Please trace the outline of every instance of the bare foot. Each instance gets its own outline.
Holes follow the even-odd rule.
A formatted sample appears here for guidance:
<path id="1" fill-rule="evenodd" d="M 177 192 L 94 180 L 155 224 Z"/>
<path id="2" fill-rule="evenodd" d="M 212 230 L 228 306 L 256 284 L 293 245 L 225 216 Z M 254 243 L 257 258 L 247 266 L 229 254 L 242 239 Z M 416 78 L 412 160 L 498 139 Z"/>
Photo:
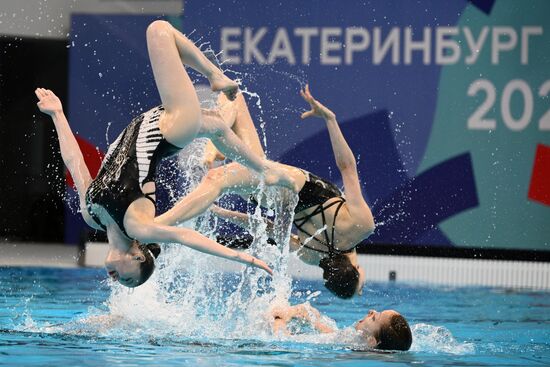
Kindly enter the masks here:
<path id="1" fill-rule="evenodd" d="M 237 83 L 226 76 L 220 72 L 214 74 L 209 79 L 212 91 L 220 91 L 224 93 L 227 97 L 231 101 L 235 100 L 239 87 Z"/>

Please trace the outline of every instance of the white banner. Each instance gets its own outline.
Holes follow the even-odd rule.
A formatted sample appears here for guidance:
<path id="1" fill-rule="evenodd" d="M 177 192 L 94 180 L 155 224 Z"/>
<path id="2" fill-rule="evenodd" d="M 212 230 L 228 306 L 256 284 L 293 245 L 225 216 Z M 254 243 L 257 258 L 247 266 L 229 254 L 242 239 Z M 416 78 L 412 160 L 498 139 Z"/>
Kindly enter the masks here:
<path id="1" fill-rule="evenodd" d="M 183 0 L 0 0 L 0 35 L 9 36 L 32 37 L 62 39 L 66 39 L 69 31 L 71 13 L 108 14 L 150 14 L 181 15 L 183 6 Z"/>

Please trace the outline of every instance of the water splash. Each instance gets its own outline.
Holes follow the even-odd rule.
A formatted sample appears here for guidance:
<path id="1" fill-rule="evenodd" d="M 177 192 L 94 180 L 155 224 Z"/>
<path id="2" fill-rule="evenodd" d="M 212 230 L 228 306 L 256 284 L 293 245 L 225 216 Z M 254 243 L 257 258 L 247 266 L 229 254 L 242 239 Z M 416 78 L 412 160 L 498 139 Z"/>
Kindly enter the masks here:
<path id="1" fill-rule="evenodd" d="M 445 353 L 459 355 L 472 354 L 476 351 L 473 343 L 465 342 L 458 342 L 449 330 L 441 326 L 434 326 L 427 324 L 422 323 L 412 326 L 413 340 L 411 351 L 420 351 L 437 354 L 440 353 Z"/>
<path id="2" fill-rule="evenodd" d="M 303 246 L 307 245 L 311 240 L 315 239 L 318 235 L 327 230 L 327 226 L 325 223 L 325 225 L 314 232 L 310 237 L 306 238 L 303 242 Z"/>
<path id="3" fill-rule="evenodd" d="M 264 149 L 268 148 L 267 142 L 266 127 L 266 122 L 263 118 L 264 112 L 261 101 L 261 98 L 259 94 L 254 92 L 249 91 L 247 87 L 241 87 L 241 92 L 256 100 L 255 104 L 258 109 L 260 113 L 259 112 L 258 118 L 260 130 L 262 134 L 262 141 Z"/>
<path id="4" fill-rule="evenodd" d="M 248 232 L 255 238 L 247 252 L 267 262 L 276 271 L 272 279 L 264 272 L 255 268 L 240 266 L 235 274 L 224 274 L 219 269 L 225 260 L 206 255 L 177 244 L 164 245 L 162 255 L 158 258 L 157 270 L 148 282 L 132 291 L 113 283 L 113 291 L 106 303 L 109 318 L 124 320 L 123 325 L 117 324 L 117 328 L 123 328 L 126 337 L 137 337 L 152 336 L 159 338 L 177 335 L 186 338 L 254 338 L 270 335 L 265 315 L 272 303 L 278 299 L 289 300 L 291 289 L 291 279 L 287 273 L 290 233 L 293 216 L 293 209 L 297 201 L 296 195 L 285 189 L 268 187 L 261 184 L 254 194 L 263 207 L 269 208 L 276 231 L 271 236 L 279 246 L 268 245 L 267 224 L 260 207 L 256 207 L 250 218 Z M 182 182 L 176 182 L 159 171 L 161 185 L 170 187 L 170 201 L 175 201 L 195 188 L 207 171 L 202 166 L 202 142 L 198 141 L 183 150 L 179 157 L 178 162 Z M 214 239 L 220 225 L 208 212 L 182 225 Z M 173 174 L 169 168 L 168 174 Z"/>

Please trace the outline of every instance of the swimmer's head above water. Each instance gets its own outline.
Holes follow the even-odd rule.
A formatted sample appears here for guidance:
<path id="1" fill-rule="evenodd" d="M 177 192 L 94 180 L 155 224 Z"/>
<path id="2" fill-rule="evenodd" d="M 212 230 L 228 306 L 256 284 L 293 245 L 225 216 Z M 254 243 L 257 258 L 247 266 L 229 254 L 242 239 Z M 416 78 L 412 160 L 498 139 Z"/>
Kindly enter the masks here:
<path id="1" fill-rule="evenodd" d="M 134 240 L 127 253 L 117 249 L 111 249 L 108 254 L 105 260 L 105 267 L 110 277 L 114 280 L 125 286 L 133 288 L 145 283 L 153 273 L 155 268 L 155 260 L 159 255 L 161 250 L 159 244 L 142 244 Z"/>
<path id="2" fill-rule="evenodd" d="M 361 335 L 369 347 L 382 350 L 408 350 L 412 343 L 412 333 L 407 321 L 401 314 L 393 310 L 385 310 L 381 312 L 374 310 L 370 310 L 366 316 L 355 324 L 355 329 L 361 332 Z"/>
<path id="3" fill-rule="evenodd" d="M 356 294 L 361 295 L 363 286 L 365 282 L 365 273 L 363 268 L 355 260 L 355 265 L 351 260 L 349 255 L 345 254 L 336 254 L 322 259 L 318 265 L 323 269 L 323 278 L 325 281 L 325 287 L 333 294 L 340 298 L 347 299 L 351 298 Z"/>
<path id="4" fill-rule="evenodd" d="M 359 333 L 360 340 L 355 345 L 361 349 L 394 350 L 408 350 L 412 343 L 412 333 L 408 323 L 402 315 L 393 310 L 385 310 L 380 312 L 371 309 L 366 316 L 355 324 L 355 328 Z M 304 324 L 308 324 L 318 332 L 324 334 L 337 333 L 338 329 L 333 322 L 329 322 L 321 313 L 307 302 L 291 306 L 276 304 L 269 311 L 269 315 L 273 332 L 278 335 L 293 335 L 294 331 L 288 328 L 289 323 L 293 320 L 299 320 Z"/>

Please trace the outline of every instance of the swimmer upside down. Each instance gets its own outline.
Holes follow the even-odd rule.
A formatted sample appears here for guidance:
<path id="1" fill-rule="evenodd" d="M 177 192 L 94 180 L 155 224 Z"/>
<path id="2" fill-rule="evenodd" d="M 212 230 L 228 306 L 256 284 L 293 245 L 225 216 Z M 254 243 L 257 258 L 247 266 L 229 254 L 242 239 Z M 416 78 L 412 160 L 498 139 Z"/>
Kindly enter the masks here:
<path id="1" fill-rule="evenodd" d="M 355 247 L 372 233 L 375 227 L 372 213 L 362 194 L 355 158 L 340 129 L 334 113 L 315 99 L 307 87 L 300 93 L 305 101 L 309 103 L 311 110 L 303 113 L 302 118 L 319 117 L 325 120 L 337 165 L 343 178 L 344 192 L 340 191 L 335 185 L 299 168 L 282 164 L 277 164 L 297 185 L 299 192 L 299 201 L 295 209 L 294 225 L 299 233 L 291 237 L 290 249 L 296 252 L 304 262 L 322 267 L 324 272 L 325 286 L 338 297 L 351 298 L 356 292 L 360 294 L 365 278 L 363 269 L 359 266 Z M 165 225 L 174 225 L 185 221 L 204 212 L 210 207 L 215 214 L 243 227 L 248 225 L 247 214 L 228 210 L 212 205 L 219 195 L 230 193 L 237 193 L 247 200 L 259 183 L 257 176 L 238 163 L 232 163 L 210 170 L 197 188 L 181 200 L 170 210 L 156 218 L 156 222 Z M 253 122 L 243 96 L 239 95 L 234 102 L 224 101 L 234 104 L 237 111 L 236 120 L 240 126 L 254 127 Z M 254 138 L 248 137 L 249 145 L 259 154 L 264 155 L 257 133 Z M 210 162 L 217 155 L 211 151 L 205 155 Z M 318 231 L 324 229 L 322 236 L 312 236 Z"/>
<path id="2" fill-rule="evenodd" d="M 134 118 L 109 148 L 97 177 L 92 179 L 75 138 L 64 115 L 62 104 L 51 90 L 40 88 L 36 89 L 39 109 L 53 119 L 59 141 L 62 158 L 74 180 L 79 196 L 81 214 L 88 225 L 106 232 L 110 249 L 104 264 L 110 276 L 125 286 L 134 287 L 144 283 L 154 271 L 154 259 L 160 251 L 160 247 L 150 243 L 161 242 L 179 243 L 199 251 L 257 267 L 271 273 L 271 269 L 263 261 L 244 253 L 227 248 L 193 230 L 165 225 L 155 219 L 155 178 L 157 165 L 165 157 L 175 154 L 197 137 L 208 137 L 222 153 L 263 175 L 267 184 L 286 185 L 294 190 L 295 184 L 279 166 L 252 151 L 227 125 L 226 119 L 234 118 L 214 111 L 202 112 L 195 89 L 183 65 L 187 65 L 203 74 L 209 81 L 212 90 L 222 92 L 231 101 L 238 95 L 238 84 L 225 76 L 222 71 L 212 64 L 191 41 L 165 21 L 155 21 L 147 27 L 146 36 L 149 56 L 157 88 L 163 104 Z"/>

